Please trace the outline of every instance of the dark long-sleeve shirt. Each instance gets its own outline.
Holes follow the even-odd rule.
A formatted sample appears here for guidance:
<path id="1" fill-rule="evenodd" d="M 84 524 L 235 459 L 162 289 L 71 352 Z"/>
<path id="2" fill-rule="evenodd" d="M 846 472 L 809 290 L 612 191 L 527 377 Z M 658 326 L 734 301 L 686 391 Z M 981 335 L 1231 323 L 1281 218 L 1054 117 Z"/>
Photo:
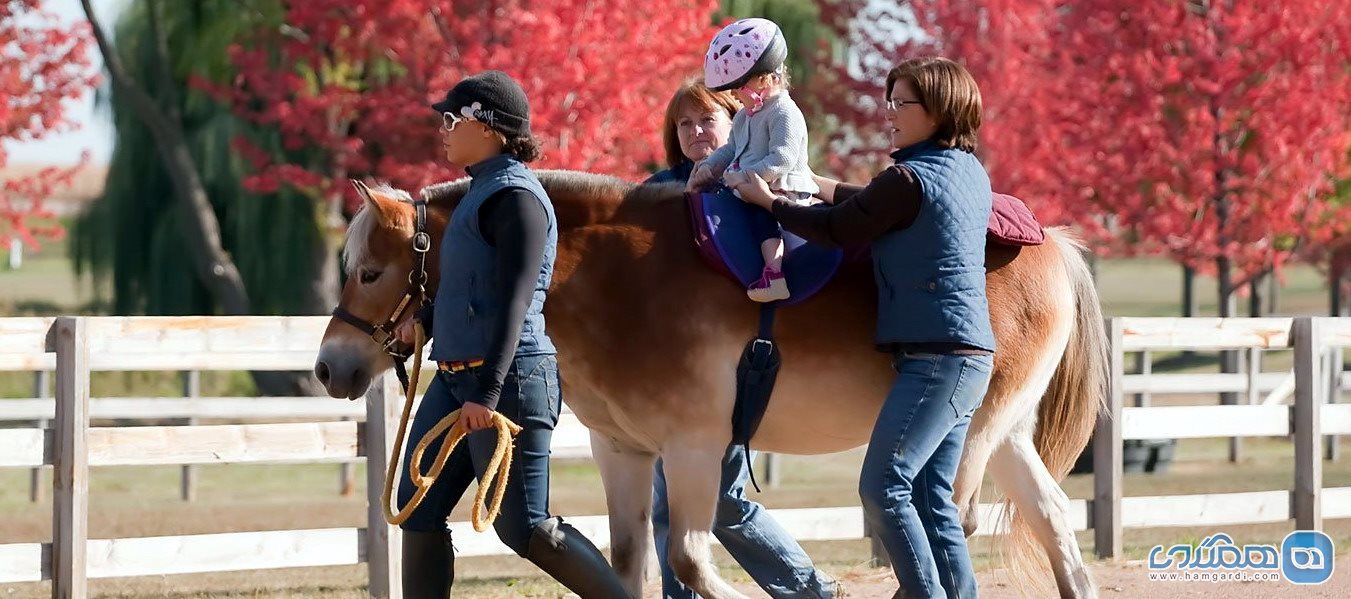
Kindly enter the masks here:
<path id="1" fill-rule="evenodd" d="M 802 205 L 782 198 L 776 199 L 772 207 L 773 215 L 785 229 L 815 244 L 832 247 L 864 245 L 888 232 L 909 227 L 918 216 L 923 197 L 921 185 L 909 169 L 901 165 L 893 165 L 880 173 L 865 187 L 843 183 L 837 186 L 833 204 Z"/>
<path id="2" fill-rule="evenodd" d="M 477 396 L 466 399 L 495 410 L 506 375 L 510 368 L 522 328 L 543 262 L 548 230 L 548 216 L 543 204 L 529 192 L 518 188 L 506 188 L 486 200 L 479 212 L 479 228 L 486 242 L 497 249 L 495 261 L 497 297 L 503 298 L 503 303 L 496 312 L 490 329 L 491 337 L 484 363 L 478 370 L 479 392 Z M 430 306 L 419 313 L 426 330 L 432 330 Z"/>

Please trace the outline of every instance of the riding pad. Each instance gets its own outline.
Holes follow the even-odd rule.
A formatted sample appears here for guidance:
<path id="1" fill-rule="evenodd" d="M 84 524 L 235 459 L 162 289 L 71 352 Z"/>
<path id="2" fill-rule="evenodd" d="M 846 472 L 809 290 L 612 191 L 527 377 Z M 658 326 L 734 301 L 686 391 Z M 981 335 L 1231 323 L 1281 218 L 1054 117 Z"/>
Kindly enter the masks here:
<path id="1" fill-rule="evenodd" d="M 724 186 L 713 192 L 687 194 L 687 203 L 696 246 L 710 266 L 747 288 L 760 278 L 764 265 L 760 244 L 765 237 L 762 223 L 769 214 L 761 208 L 744 202 Z M 780 231 L 784 244 L 783 270 L 791 296 L 781 305 L 793 305 L 809 298 L 826 285 L 844 260 L 844 250 L 813 245 L 791 232 Z"/>

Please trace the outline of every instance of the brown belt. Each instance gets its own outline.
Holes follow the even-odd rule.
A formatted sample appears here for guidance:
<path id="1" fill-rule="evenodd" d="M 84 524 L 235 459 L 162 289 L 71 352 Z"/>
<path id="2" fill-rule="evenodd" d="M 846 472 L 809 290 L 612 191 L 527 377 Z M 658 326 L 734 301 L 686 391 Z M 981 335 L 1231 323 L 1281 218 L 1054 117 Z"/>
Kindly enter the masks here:
<path id="1" fill-rule="evenodd" d="M 438 370 L 453 373 L 457 373 L 484 365 L 484 359 L 477 359 L 466 361 L 437 361 Z"/>

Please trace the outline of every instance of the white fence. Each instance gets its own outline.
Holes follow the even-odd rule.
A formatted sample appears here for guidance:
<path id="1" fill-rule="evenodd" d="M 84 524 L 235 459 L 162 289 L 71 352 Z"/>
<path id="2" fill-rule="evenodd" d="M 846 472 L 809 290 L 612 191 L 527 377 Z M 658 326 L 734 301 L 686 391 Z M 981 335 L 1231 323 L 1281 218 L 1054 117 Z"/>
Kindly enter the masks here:
<path id="1" fill-rule="evenodd" d="M 1122 553 L 1122 527 L 1218 525 L 1285 521 L 1294 518 L 1299 529 L 1321 528 L 1323 518 L 1351 518 L 1351 487 L 1327 488 L 1322 487 L 1323 436 L 1351 434 L 1351 404 L 1330 403 L 1342 379 L 1338 348 L 1351 346 L 1351 318 L 1262 318 L 1240 319 L 1196 318 L 1117 318 L 1108 321 L 1111 350 L 1111 381 L 1106 413 L 1099 419 L 1094 441 L 1094 499 L 1087 507 L 1095 537 L 1095 552 L 1101 557 L 1119 557 Z M 1295 436 L 1295 473 L 1289 490 L 1220 494 L 1123 498 L 1122 471 L 1122 442 L 1127 439 L 1283 436 Z M 1165 350 L 1220 351 L 1286 349 L 1293 348 L 1295 365 L 1294 405 L 1243 405 L 1147 407 L 1124 407 L 1124 398 L 1128 391 L 1124 365 L 1126 353 Z M 1253 369 L 1246 388 L 1252 398 L 1257 372 Z"/>
<path id="2" fill-rule="evenodd" d="M 53 542 L 0 545 L 0 582 L 53 580 L 53 597 L 84 597 L 88 578 L 367 563 L 372 597 L 399 596 L 398 530 L 384 523 L 378 498 L 401 398 L 392 375 L 378 381 L 362 405 L 333 400 L 309 413 L 311 398 L 252 399 L 244 412 L 206 400 L 145 398 L 90 400 L 90 372 L 112 370 L 308 370 L 328 318 L 104 318 L 0 319 L 0 370 L 56 370 L 55 403 L 17 403 L 12 410 L 27 419 L 55 418 L 52 429 L 0 429 L 0 467 L 53 467 Z M 1323 435 L 1351 433 L 1351 404 L 1323 405 L 1333 394 L 1335 376 L 1327 369 L 1329 348 L 1351 346 L 1351 319 L 1304 319 L 1114 319 L 1109 322 L 1112 339 L 1112 391 L 1095 440 L 1095 498 L 1071 502 L 1075 530 L 1095 529 L 1099 556 L 1119 556 L 1122 528 L 1288 521 L 1293 516 L 1300 527 L 1320 527 L 1322 518 L 1351 517 L 1351 488 L 1323 489 L 1319 443 Z M 312 462 L 336 462 L 367 459 L 367 527 L 255 532 L 127 539 L 88 539 L 88 467 L 109 465 Z M 1121 448 L 1125 438 L 1279 436 L 1296 436 L 1296 472 L 1290 490 L 1164 497 L 1122 497 Z M 1123 397 L 1130 392 L 1123 366 L 1126 352 L 1172 349 L 1208 350 L 1285 347 L 1296 349 L 1295 405 L 1123 407 Z M 857 506 L 771 511 L 795 537 L 804 540 L 860 539 L 864 536 L 862 514 Z M 90 418 L 132 413 L 139 418 L 254 418 L 260 415 L 331 418 L 335 411 L 364 421 L 91 428 Z M 467 556 L 509 553 L 494 537 L 454 524 L 458 554 Z M 609 543 L 603 515 L 568 519 L 603 546 Z M 579 427 L 555 435 L 561 449 L 580 450 L 586 433 Z M 984 505 L 981 534 L 995 533 L 994 505 Z"/>

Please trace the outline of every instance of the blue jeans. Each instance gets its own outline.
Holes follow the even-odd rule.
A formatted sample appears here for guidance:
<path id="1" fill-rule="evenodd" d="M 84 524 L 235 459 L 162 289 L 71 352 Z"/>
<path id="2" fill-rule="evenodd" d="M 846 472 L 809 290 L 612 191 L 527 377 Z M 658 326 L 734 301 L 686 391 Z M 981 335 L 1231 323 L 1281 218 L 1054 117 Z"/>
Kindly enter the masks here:
<path id="1" fill-rule="evenodd" d="M 719 500 L 717 505 L 713 532 L 721 543 L 753 579 L 774 599 L 803 598 L 829 599 L 835 596 L 837 585 L 833 579 L 816 569 L 810 558 L 791 535 L 780 526 L 761 505 L 746 498 L 745 487 L 748 478 L 745 453 L 740 446 L 731 446 L 723 458 Z M 669 516 L 666 481 L 660 459 L 656 466 L 652 518 L 656 548 L 660 564 L 664 599 L 691 599 L 697 596 L 679 581 L 670 566 L 668 558 Z"/>
<path id="2" fill-rule="evenodd" d="M 525 555 L 534 526 L 548 518 L 550 440 L 561 409 L 561 392 L 556 358 L 551 355 L 515 357 L 506 377 L 496 410 L 523 428 L 516 438 L 501 514 L 493 524 L 501 541 L 519 555 Z M 409 531 L 434 532 L 447 530 L 447 518 L 472 481 L 484 473 L 496 445 L 496 430 L 490 428 L 472 433 L 450 454 L 445 467 L 423 500 L 401 527 Z M 403 458 L 404 472 L 400 477 L 396 510 L 407 503 L 416 489 L 406 474 L 413 449 L 421 438 L 446 415 L 459 408 L 477 383 L 473 370 L 452 374 L 440 371 L 427 391 L 412 424 Z M 443 437 L 429 445 L 422 459 L 422 472 L 429 472 Z"/>
<path id="3" fill-rule="evenodd" d="M 952 496 L 953 484 L 973 411 L 983 402 L 994 364 L 991 356 L 908 353 L 897 356 L 894 365 L 898 374 L 875 425 L 862 468 L 859 490 L 866 519 L 872 532 L 883 543 L 904 593 L 911 598 L 943 597 L 967 599 L 977 597 L 977 585 L 964 534 Z"/>

